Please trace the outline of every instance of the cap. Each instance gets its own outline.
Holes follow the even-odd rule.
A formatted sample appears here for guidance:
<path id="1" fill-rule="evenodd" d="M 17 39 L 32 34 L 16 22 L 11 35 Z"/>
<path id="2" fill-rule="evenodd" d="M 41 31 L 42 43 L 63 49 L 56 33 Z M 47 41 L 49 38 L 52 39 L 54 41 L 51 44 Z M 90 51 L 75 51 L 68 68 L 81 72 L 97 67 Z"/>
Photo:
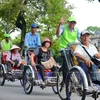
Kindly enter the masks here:
<path id="1" fill-rule="evenodd" d="M 42 43 L 43 44 L 45 42 L 49 42 L 51 47 L 52 43 L 50 39 L 49 38 L 45 38 Z"/>
<path id="2" fill-rule="evenodd" d="M 86 30 L 84 30 L 81 32 L 81 36 L 83 36 L 83 35 L 88 33 L 90 36 L 90 32 Z"/>
<path id="3" fill-rule="evenodd" d="M 39 28 L 38 25 L 34 23 L 34 24 L 31 25 L 31 28 Z"/>
<path id="4" fill-rule="evenodd" d="M 74 21 L 76 22 L 76 18 L 74 16 L 70 16 L 68 19 L 69 22 Z"/>
<path id="5" fill-rule="evenodd" d="M 16 45 L 13 45 L 10 50 L 16 49 L 20 49 L 20 47 Z"/>
<path id="6" fill-rule="evenodd" d="M 4 34 L 6 35 L 4 36 L 9 38 L 10 36 L 10 34 Z"/>

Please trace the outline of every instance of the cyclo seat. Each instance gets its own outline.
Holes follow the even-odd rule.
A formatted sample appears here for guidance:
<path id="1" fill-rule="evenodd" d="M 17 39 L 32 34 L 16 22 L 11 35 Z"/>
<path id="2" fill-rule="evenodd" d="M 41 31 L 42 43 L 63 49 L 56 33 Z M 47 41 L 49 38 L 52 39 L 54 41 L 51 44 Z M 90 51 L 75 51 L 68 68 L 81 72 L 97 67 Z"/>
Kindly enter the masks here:
<path id="1" fill-rule="evenodd" d="M 8 54 L 10 51 L 3 51 L 2 54 L 1 63 L 4 64 L 6 63 L 6 58 Z"/>

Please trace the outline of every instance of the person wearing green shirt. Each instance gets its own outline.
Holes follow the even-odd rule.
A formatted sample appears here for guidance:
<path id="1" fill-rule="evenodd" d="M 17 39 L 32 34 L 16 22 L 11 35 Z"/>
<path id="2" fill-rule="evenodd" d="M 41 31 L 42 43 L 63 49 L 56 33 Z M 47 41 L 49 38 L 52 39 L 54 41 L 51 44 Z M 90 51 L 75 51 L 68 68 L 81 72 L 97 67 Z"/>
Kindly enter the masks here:
<path id="1" fill-rule="evenodd" d="M 75 27 L 76 23 L 77 22 L 75 17 L 74 16 L 70 16 L 68 19 L 68 23 L 64 25 L 63 22 L 64 24 L 64 20 L 62 17 L 57 28 L 56 34 L 60 39 L 60 43 L 59 44 L 61 56 L 63 61 L 62 64 L 63 77 L 65 80 L 66 74 L 67 71 L 68 73 L 68 67 L 66 66 L 66 62 L 65 57 L 63 51 L 63 49 L 67 48 L 68 44 L 71 43 L 78 41 L 80 38 L 80 33 L 78 29 L 78 28 Z"/>
<path id="2" fill-rule="evenodd" d="M 2 52 L 5 51 L 9 51 L 12 46 L 12 42 L 10 40 L 10 34 L 5 34 L 5 40 L 4 38 L 1 42 L 1 46 Z"/>

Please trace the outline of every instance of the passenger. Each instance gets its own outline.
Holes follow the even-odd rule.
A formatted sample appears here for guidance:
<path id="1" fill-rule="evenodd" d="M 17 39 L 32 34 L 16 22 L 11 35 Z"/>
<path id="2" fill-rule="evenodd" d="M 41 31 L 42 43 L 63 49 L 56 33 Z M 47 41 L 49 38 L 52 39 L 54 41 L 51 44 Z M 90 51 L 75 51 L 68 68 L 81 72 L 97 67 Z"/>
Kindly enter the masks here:
<path id="1" fill-rule="evenodd" d="M 55 60 L 53 58 L 51 50 L 49 50 L 49 48 L 52 44 L 52 42 L 47 38 L 46 37 L 42 43 L 42 47 L 35 49 L 33 54 L 31 54 L 31 63 L 34 68 L 35 65 L 37 69 L 38 67 L 40 70 L 40 72 L 43 82 L 44 85 L 45 83 L 46 82 L 44 76 L 45 78 L 45 71 L 44 73 L 45 67 L 47 70 L 48 68 L 49 67 L 46 68 L 46 66 L 44 66 L 42 62 L 46 62 L 50 59 L 51 59 L 51 63 L 49 64 L 48 62 L 48 65 L 52 64 L 51 65 L 49 69 L 51 69 L 52 72 L 55 72 L 51 75 L 56 76 L 56 73 L 55 73 L 57 70 L 57 66 Z M 38 62 L 37 60 L 37 64 L 35 63 L 33 58 L 35 57 L 36 55 Z"/>
<path id="2" fill-rule="evenodd" d="M 57 36 L 60 36 L 60 50 L 61 56 L 63 60 L 62 71 L 63 69 L 63 76 L 64 80 L 66 76 L 66 70 L 68 73 L 68 67 L 66 67 L 66 62 L 65 57 L 63 51 L 63 49 L 67 48 L 68 44 L 72 42 L 74 42 L 78 40 L 79 40 L 80 34 L 79 30 L 75 27 L 76 23 L 77 22 L 75 17 L 73 16 L 72 16 L 68 18 L 68 24 L 63 25 L 64 21 L 64 19 L 62 18 L 59 23 L 56 33 Z"/>
<path id="3" fill-rule="evenodd" d="M 41 46 L 41 42 L 39 33 L 37 33 L 37 31 L 38 25 L 34 23 L 34 24 L 31 25 L 31 32 L 27 33 L 25 36 L 25 40 L 24 44 L 26 48 L 36 48 Z"/>
<path id="4" fill-rule="evenodd" d="M 6 60 L 7 62 L 6 63 L 7 67 L 7 71 L 10 72 L 11 72 L 12 68 L 13 65 L 15 68 L 19 68 L 19 69 L 23 70 L 24 67 L 22 63 L 22 60 L 19 53 L 18 52 L 20 49 L 21 48 L 16 45 L 13 45 L 10 50 L 10 51 L 7 56 Z"/>
<path id="5" fill-rule="evenodd" d="M 10 39 L 10 34 L 5 34 L 5 40 L 4 38 L 1 42 L 1 46 L 2 52 L 5 51 L 9 51 L 12 46 L 12 43 Z"/>
<path id="6" fill-rule="evenodd" d="M 83 30 L 81 34 L 80 40 L 81 38 L 81 44 L 76 47 L 74 53 L 75 55 L 78 59 L 78 61 L 79 59 L 81 63 L 85 63 L 85 64 L 88 70 L 89 69 L 90 70 L 90 74 L 93 82 L 99 84 L 100 84 L 100 74 L 98 73 L 99 71 L 100 65 L 98 66 L 97 67 L 91 59 L 90 56 L 93 57 L 95 56 L 97 59 L 100 59 L 100 54 L 97 50 L 95 46 L 89 43 L 90 39 L 90 34 L 87 30 Z M 87 73 L 88 72 L 85 67 L 85 72 Z"/>

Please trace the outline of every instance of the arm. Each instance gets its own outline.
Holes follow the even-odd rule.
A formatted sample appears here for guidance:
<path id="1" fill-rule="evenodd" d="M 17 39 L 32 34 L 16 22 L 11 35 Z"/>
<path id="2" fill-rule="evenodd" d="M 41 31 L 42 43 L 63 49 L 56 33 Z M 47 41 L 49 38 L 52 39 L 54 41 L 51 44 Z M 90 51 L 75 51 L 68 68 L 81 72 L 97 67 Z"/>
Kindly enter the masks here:
<path id="1" fill-rule="evenodd" d="M 10 52 L 7 54 L 6 61 L 8 61 L 12 64 L 14 65 L 15 64 L 11 59 L 11 53 Z"/>
<path id="2" fill-rule="evenodd" d="M 52 63 L 53 61 L 54 66 L 57 66 L 55 61 L 53 57 L 51 57 Z"/>
<path id="3" fill-rule="evenodd" d="M 78 28 L 77 31 L 77 38 L 79 42 L 80 40 L 80 36 L 81 32 Z"/>
<path id="4" fill-rule="evenodd" d="M 98 54 L 95 54 L 95 57 L 99 59 L 100 59 L 100 53 L 96 53 Z"/>
<path id="5" fill-rule="evenodd" d="M 88 67 L 92 66 L 90 65 L 94 63 L 92 61 L 87 59 L 80 54 L 79 53 L 75 53 L 76 58 L 85 62 Z"/>
<path id="6" fill-rule="evenodd" d="M 3 52 L 3 47 L 4 41 L 3 39 L 1 42 L 1 48 Z"/>
<path id="7" fill-rule="evenodd" d="M 25 36 L 25 40 L 24 44 L 27 49 L 28 47 L 28 34 L 27 36 L 28 32 Z"/>
<path id="8" fill-rule="evenodd" d="M 56 35 L 59 36 L 60 32 L 60 26 L 64 23 L 64 19 L 62 17 L 59 23 L 56 31 Z"/>
<path id="9" fill-rule="evenodd" d="M 38 39 L 37 44 L 38 42 L 37 46 L 40 47 L 41 45 L 40 35 L 38 33 L 37 41 Z"/>
<path id="10" fill-rule="evenodd" d="M 55 61 L 53 57 L 52 51 L 50 51 L 50 59 L 51 59 L 54 66 L 57 66 Z"/>

